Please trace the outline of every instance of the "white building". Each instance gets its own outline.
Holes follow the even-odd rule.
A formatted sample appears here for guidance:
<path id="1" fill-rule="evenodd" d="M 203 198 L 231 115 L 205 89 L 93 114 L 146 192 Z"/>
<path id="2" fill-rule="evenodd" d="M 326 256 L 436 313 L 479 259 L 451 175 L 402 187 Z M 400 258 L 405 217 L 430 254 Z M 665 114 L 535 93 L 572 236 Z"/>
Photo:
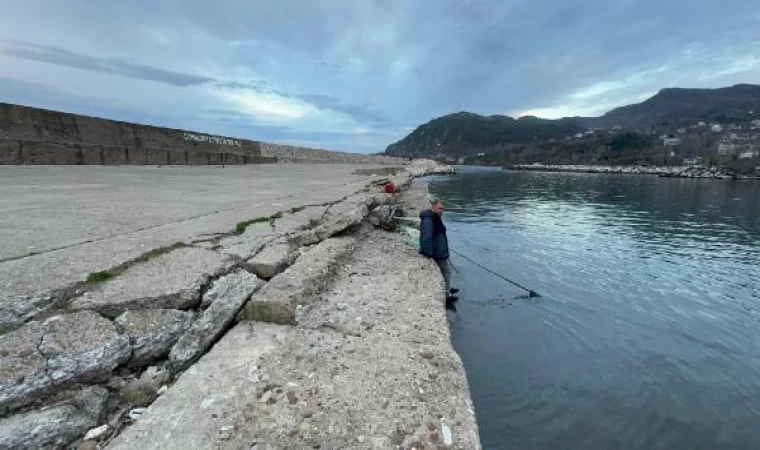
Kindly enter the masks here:
<path id="1" fill-rule="evenodd" d="M 719 133 L 723 131 L 723 127 L 719 124 L 715 124 L 711 126 L 710 129 L 712 132 Z"/>
<path id="2" fill-rule="evenodd" d="M 682 139 L 678 137 L 672 136 L 664 136 L 661 138 L 663 141 L 663 145 L 666 147 L 671 147 L 680 145 L 682 143 Z"/>
<path id="3" fill-rule="evenodd" d="M 754 149 L 749 149 L 751 150 L 746 150 L 739 153 L 738 158 L 741 159 L 747 159 L 760 157 L 760 150 Z"/>

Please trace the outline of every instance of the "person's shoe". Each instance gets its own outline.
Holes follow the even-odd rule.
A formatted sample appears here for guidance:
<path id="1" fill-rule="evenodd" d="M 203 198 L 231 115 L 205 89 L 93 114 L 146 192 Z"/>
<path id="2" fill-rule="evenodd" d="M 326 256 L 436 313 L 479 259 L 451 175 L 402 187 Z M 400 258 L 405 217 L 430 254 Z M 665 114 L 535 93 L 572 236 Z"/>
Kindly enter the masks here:
<path id="1" fill-rule="evenodd" d="M 457 288 L 456 288 L 451 288 L 449 291 L 451 295 L 456 294 L 461 290 Z"/>
<path id="2" fill-rule="evenodd" d="M 459 300 L 459 297 L 451 295 L 446 298 L 447 303 L 448 302 L 455 302 Z"/>

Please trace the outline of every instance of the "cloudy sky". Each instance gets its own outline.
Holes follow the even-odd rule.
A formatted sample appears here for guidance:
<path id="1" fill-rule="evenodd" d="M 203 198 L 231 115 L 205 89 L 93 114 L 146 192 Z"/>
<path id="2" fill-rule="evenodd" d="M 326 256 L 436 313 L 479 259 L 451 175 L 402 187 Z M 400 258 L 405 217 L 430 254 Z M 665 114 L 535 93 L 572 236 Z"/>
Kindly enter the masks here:
<path id="1" fill-rule="evenodd" d="M 350 151 L 377 152 L 431 118 L 459 110 L 490 114 L 560 116 L 600 114 L 615 106 L 644 99 L 663 87 L 717 87 L 743 82 L 760 83 L 760 1 L 750 0 L 136 0 L 114 2 L 87 0 L 0 0 L 0 101 L 212 133 Z"/>

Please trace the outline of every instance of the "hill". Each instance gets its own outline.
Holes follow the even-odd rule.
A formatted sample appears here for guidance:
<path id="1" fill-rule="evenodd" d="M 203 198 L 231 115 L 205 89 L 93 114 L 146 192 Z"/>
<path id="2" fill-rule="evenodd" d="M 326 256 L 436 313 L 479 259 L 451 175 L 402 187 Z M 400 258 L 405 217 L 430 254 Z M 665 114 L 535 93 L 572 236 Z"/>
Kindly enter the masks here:
<path id="1" fill-rule="evenodd" d="M 730 87 L 713 89 L 697 89 L 669 88 L 661 90 L 654 96 L 640 103 L 617 108 L 598 118 L 587 118 L 581 122 L 597 128 L 606 128 L 618 125 L 627 129 L 647 128 L 660 125 L 686 126 L 695 121 L 702 120 L 720 122 L 744 121 L 760 117 L 760 85 L 741 84 Z"/>
<path id="2" fill-rule="evenodd" d="M 571 120 L 550 120 L 533 117 L 523 117 L 516 119 L 501 115 L 484 116 L 467 112 L 459 112 L 434 119 L 420 126 L 405 138 L 398 142 L 389 146 L 386 151 L 386 155 L 402 156 L 413 155 L 417 156 L 437 154 L 467 154 L 469 149 L 492 148 L 506 144 L 525 143 L 550 139 L 556 139 L 583 131 L 585 127 Z"/>
<path id="3" fill-rule="evenodd" d="M 693 89 L 673 88 L 663 89 L 652 97 L 640 103 L 616 108 L 600 117 L 576 117 L 551 120 L 532 117 L 513 118 L 501 115 L 485 116 L 467 112 L 451 114 L 434 119 L 420 126 L 402 140 L 388 146 L 385 153 L 392 156 L 431 156 L 435 155 L 464 156 L 483 151 L 506 150 L 512 147 L 571 136 L 591 128 L 604 129 L 619 127 L 625 130 L 648 132 L 653 129 L 664 130 L 687 126 L 701 120 L 721 123 L 742 122 L 760 118 L 760 85 L 740 84 L 731 87 L 712 89 Z"/>

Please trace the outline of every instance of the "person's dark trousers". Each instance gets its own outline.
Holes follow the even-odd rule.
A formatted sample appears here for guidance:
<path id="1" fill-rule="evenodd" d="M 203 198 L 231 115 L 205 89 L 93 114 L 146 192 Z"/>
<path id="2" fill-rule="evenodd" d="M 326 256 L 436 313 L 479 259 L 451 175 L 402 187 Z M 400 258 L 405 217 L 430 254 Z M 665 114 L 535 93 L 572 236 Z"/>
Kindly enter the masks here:
<path id="1" fill-rule="evenodd" d="M 446 290 L 446 294 L 448 297 L 451 287 L 451 266 L 448 258 L 444 259 L 435 259 L 435 260 L 439 267 L 445 281 Z"/>

